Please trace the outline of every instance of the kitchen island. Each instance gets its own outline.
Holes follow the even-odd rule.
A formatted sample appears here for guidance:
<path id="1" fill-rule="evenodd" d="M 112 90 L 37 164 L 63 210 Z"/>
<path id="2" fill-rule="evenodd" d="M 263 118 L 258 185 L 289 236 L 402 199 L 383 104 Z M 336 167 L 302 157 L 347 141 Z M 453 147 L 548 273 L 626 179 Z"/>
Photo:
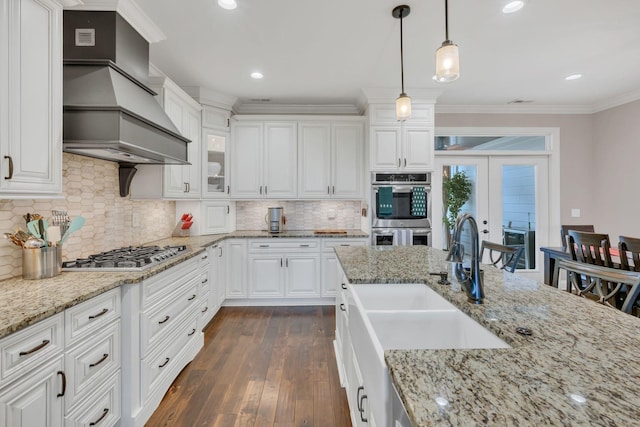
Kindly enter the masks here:
<path id="1" fill-rule="evenodd" d="M 451 271 L 451 265 L 445 261 L 446 252 L 426 247 L 364 247 L 336 248 L 337 256 L 350 284 L 424 283 L 512 347 L 508 349 L 458 350 L 386 350 L 384 356 L 393 383 L 411 421 L 414 426 L 450 425 L 460 426 L 481 425 L 636 425 L 640 419 L 640 369 L 636 355 L 640 345 L 640 319 L 546 285 L 488 266 L 483 266 L 485 278 L 485 299 L 482 305 L 471 304 L 453 277 L 451 285 L 437 285 L 438 277 L 429 274 L 443 270 Z M 530 336 L 519 335 L 516 327 L 527 327 L 533 332 Z"/>

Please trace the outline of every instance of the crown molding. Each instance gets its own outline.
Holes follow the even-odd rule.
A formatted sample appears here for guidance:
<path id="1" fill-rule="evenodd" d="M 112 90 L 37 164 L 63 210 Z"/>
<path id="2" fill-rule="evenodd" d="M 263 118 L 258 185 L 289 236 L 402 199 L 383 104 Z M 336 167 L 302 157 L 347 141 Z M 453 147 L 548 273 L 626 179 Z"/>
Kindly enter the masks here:
<path id="1" fill-rule="evenodd" d="M 593 106 L 593 113 L 599 112 L 623 105 L 635 101 L 640 100 L 640 89 L 638 90 L 632 91 L 609 99 L 595 104 Z"/>
<path id="2" fill-rule="evenodd" d="M 240 103 L 234 105 L 233 112 L 236 114 L 272 114 L 325 115 L 349 115 L 358 116 L 362 115 L 360 107 L 353 104 L 337 104 L 315 105 L 287 104 L 277 104 Z"/>
<path id="3" fill-rule="evenodd" d="M 238 99 L 237 97 L 221 93 L 207 88 L 196 86 L 181 86 L 183 90 L 196 100 L 202 104 L 216 107 L 231 111 Z"/>
<path id="4" fill-rule="evenodd" d="M 397 88 L 363 88 L 362 90 L 363 98 L 367 104 L 380 103 L 393 103 L 398 98 L 399 92 Z M 407 88 L 406 92 L 411 98 L 413 103 L 424 103 L 435 104 L 438 96 L 440 96 L 443 92 L 442 90 L 438 90 L 419 88 Z"/>
<path id="5" fill-rule="evenodd" d="M 81 0 L 61 0 L 60 4 L 61 3 L 64 9 L 65 8 L 70 8 L 76 6 L 78 6 L 83 4 L 83 1 Z"/>
<path id="6" fill-rule="evenodd" d="M 592 106 L 570 105 L 540 105 L 524 104 L 496 105 L 451 105 L 435 104 L 435 114 L 590 114 L 594 112 Z"/>
<path id="7" fill-rule="evenodd" d="M 131 0 L 82 0 L 75 6 L 65 8 L 72 10 L 105 11 L 117 11 L 148 43 L 155 43 L 166 39 L 165 35 L 159 28 L 143 11 L 138 4 Z"/>

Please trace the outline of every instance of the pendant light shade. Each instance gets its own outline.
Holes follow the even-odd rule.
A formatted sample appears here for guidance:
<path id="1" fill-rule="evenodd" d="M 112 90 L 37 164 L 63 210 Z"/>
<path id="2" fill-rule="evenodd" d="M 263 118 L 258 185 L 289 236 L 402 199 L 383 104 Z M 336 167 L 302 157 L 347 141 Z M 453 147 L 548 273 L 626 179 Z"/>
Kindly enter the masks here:
<path id="1" fill-rule="evenodd" d="M 460 75 L 459 55 L 458 46 L 449 40 L 448 29 L 448 0 L 445 0 L 445 41 L 443 42 L 441 47 L 436 50 L 436 72 L 433 80 L 440 82 L 451 82 L 457 80 Z"/>
<path id="2" fill-rule="evenodd" d="M 409 15 L 410 11 L 410 7 L 406 5 L 402 5 L 394 8 L 391 15 L 395 18 L 400 19 L 400 45 L 401 67 L 401 93 L 396 100 L 396 119 L 400 121 L 408 120 L 411 116 L 411 98 L 405 93 L 404 89 L 403 56 L 403 18 Z"/>
<path id="3" fill-rule="evenodd" d="M 409 119 L 411 116 L 412 111 L 411 110 L 411 99 L 406 93 L 402 92 L 396 100 L 396 116 L 397 120 L 402 121 Z"/>

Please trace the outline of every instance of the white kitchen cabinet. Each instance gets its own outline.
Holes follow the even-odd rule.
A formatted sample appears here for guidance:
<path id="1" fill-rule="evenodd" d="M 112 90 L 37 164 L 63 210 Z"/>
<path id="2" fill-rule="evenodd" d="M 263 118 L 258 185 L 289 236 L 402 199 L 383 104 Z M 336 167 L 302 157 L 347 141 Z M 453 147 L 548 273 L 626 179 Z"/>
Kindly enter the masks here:
<path id="1" fill-rule="evenodd" d="M 434 166 L 434 114 L 433 105 L 427 104 L 417 104 L 412 107 L 412 118 L 400 123 L 395 118 L 395 106 L 390 104 L 374 104 L 369 107 L 368 113 L 370 126 L 370 170 L 375 171 L 394 171 L 421 172 L 433 170 Z"/>
<path id="2" fill-rule="evenodd" d="M 217 255 L 215 263 L 213 263 L 211 268 L 216 270 L 212 274 L 212 278 L 216 281 L 217 291 L 217 305 L 216 311 L 221 307 L 225 300 L 227 294 L 226 261 L 225 257 L 226 253 L 226 249 L 225 242 L 220 242 L 213 246 L 212 248 Z"/>
<path id="3" fill-rule="evenodd" d="M 249 254 L 248 258 L 249 284 L 249 298 L 264 298 L 283 297 L 285 292 L 284 285 L 284 259 L 282 254 L 277 253 L 275 254 Z"/>
<path id="4" fill-rule="evenodd" d="M 209 105 L 205 105 L 203 102 L 202 117 L 202 126 L 205 128 L 209 128 L 228 133 L 230 126 L 230 118 L 231 114 L 229 110 Z"/>
<path id="5" fill-rule="evenodd" d="M 297 253 L 287 253 L 285 259 L 285 272 L 286 276 L 285 285 L 285 296 L 297 298 L 304 297 L 318 297 L 321 295 L 320 288 L 320 256 L 316 253 L 309 253 L 299 252 Z"/>
<path id="6" fill-rule="evenodd" d="M 314 199 L 337 198 L 349 199 L 360 198 L 362 194 L 362 186 L 363 128 L 360 122 L 299 122 L 298 127 L 298 153 L 299 171 L 298 178 L 299 198 L 310 198 Z"/>
<path id="7" fill-rule="evenodd" d="M 226 299 L 247 298 L 247 242 L 243 239 L 233 239 L 225 241 L 225 247 L 226 281 Z"/>
<path id="8" fill-rule="evenodd" d="M 231 230 L 231 225 L 235 216 L 235 203 L 228 201 L 203 201 L 200 203 L 202 228 L 200 234 L 215 234 L 226 233 Z"/>
<path id="9" fill-rule="evenodd" d="M 343 276 L 334 248 L 340 246 L 366 246 L 368 243 L 367 239 L 354 239 L 332 238 L 322 239 L 321 292 L 321 297 L 336 297 L 337 293 L 338 285 L 342 282 Z"/>
<path id="10" fill-rule="evenodd" d="M 62 193 L 62 7 L 60 3 L 50 0 L 13 0 L 3 1 L 0 7 L 0 91 L 0 189 L 0 198 L 37 197 L 52 197 Z"/>
<path id="11" fill-rule="evenodd" d="M 212 199 L 229 197 L 229 133 L 213 129 L 203 127 L 202 132 L 203 149 L 202 164 L 202 174 L 203 178 L 202 187 L 202 199 Z"/>
<path id="12" fill-rule="evenodd" d="M 282 122 L 245 121 L 232 123 L 231 166 L 231 173 L 230 194 L 232 198 L 246 199 L 265 198 L 295 198 L 297 194 L 296 184 L 297 156 L 297 132 L 295 122 Z"/>
<path id="13" fill-rule="evenodd" d="M 164 110 L 183 136 L 191 140 L 188 146 L 188 160 L 191 165 L 164 165 L 164 198 L 200 198 L 201 176 L 202 165 L 200 156 L 201 150 L 201 142 L 200 138 L 201 132 L 201 106 L 169 79 L 165 79 L 161 89 Z"/>
<path id="14" fill-rule="evenodd" d="M 434 153 L 433 148 L 433 129 L 414 126 L 396 125 L 398 126 L 372 126 L 371 131 L 371 170 L 378 171 L 399 171 L 416 172 L 433 170 Z"/>
<path id="15" fill-rule="evenodd" d="M 64 372 L 61 354 L 52 361 L 27 375 L 22 380 L 15 383 L 10 387 L 4 387 L 0 393 L 0 424 L 4 427 L 61 427 L 63 423 L 63 404 L 64 400 L 63 391 Z"/>
<path id="16" fill-rule="evenodd" d="M 200 287 L 199 294 L 200 314 L 199 329 L 203 330 L 215 313 L 217 301 L 217 290 L 216 285 L 217 281 L 212 280 L 212 273 L 211 263 L 215 261 L 214 248 L 208 247 L 205 253 L 201 254 L 198 265 Z M 215 294 L 215 298 L 212 297 L 212 293 Z"/>

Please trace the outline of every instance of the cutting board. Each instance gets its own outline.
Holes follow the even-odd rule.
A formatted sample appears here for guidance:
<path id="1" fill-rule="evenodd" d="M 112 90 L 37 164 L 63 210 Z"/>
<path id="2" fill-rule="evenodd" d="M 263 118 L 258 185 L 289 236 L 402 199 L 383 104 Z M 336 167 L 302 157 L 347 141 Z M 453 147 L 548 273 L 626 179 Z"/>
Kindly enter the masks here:
<path id="1" fill-rule="evenodd" d="M 314 234 L 347 234 L 346 230 L 338 229 L 322 229 L 318 230 L 314 230 Z"/>

